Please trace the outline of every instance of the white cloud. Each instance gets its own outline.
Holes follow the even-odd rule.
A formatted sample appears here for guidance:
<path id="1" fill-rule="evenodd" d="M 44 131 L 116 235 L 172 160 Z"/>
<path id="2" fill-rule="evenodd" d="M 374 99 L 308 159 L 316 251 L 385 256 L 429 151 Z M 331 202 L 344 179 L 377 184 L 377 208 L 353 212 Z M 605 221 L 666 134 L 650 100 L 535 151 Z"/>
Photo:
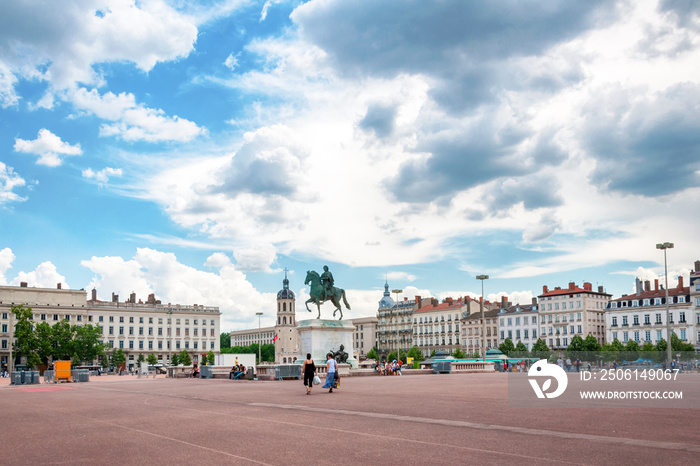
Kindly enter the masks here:
<path id="1" fill-rule="evenodd" d="M 145 299 L 150 292 L 165 303 L 188 305 L 194 304 L 219 307 L 221 312 L 221 331 L 243 326 L 252 326 L 256 312 L 266 312 L 266 319 L 273 321 L 276 293 L 259 293 L 247 280 L 244 274 L 239 271 L 220 253 L 210 256 L 205 265 L 219 269 L 215 272 L 205 272 L 180 263 L 174 254 L 147 248 L 139 248 L 132 260 L 125 260 L 120 257 L 93 257 L 80 263 L 95 273 L 95 278 L 91 281 L 89 288 L 95 287 L 102 300 L 110 300 L 112 291 L 118 294 L 122 300 L 133 291 L 137 294 L 137 299 Z"/>
<path id="2" fill-rule="evenodd" d="M 17 105 L 19 101 L 19 97 L 15 91 L 14 87 L 17 83 L 17 79 L 6 64 L 0 61 L 0 107 L 4 108 Z"/>
<path id="3" fill-rule="evenodd" d="M 261 271 L 269 273 L 277 272 L 281 269 L 272 270 L 270 267 L 275 261 L 277 252 L 274 246 L 268 243 L 264 244 L 260 243 L 247 248 L 239 248 L 234 250 L 233 254 L 236 261 L 236 268 L 242 271 Z"/>
<path id="4" fill-rule="evenodd" d="M 61 156 L 80 155 L 83 153 L 79 143 L 74 145 L 62 141 L 60 137 L 45 129 L 41 129 L 38 133 L 37 139 L 31 140 L 15 139 L 14 150 L 18 152 L 33 154 L 39 156 L 36 162 L 37 164 L 52 167 L 60 166 L 63 161 Z"/>
<path id="5" fill-rule="evenodd" d="M 261 22 L 265 20 L 266 19 L 268 10 L 271 5 L 271 1 L 270 0 L 266 0 L 264 4 L 261 12 L 260 19 Z"/>
<path id="6" fill-rule="evenodd" d="M 15 258 L 15 256 L 11 249 L 5 246 L 0 252 L 0 285 L 7 285 L 7 279 L 5 275 L 8 269 L 10 269 Z"/>
<path id="7" fill-rule="evenodd" d="M 238 54 L 234 56 L 232 52 L 224 62 L 224 65 L 232 71 L 236 69 L 238 65 Z"/>
<path id="8" fill-rule="evenodd" d="M 89 168 L 82 171 L 82 177 L 89 179 L 95 179 L 100 185 L 104 184 L 108 182 L 110 177 L 116 176 L 117 177 L 122 177 L 122 169 L 118 169 L 107 167 L 103 169 L 96 172 Z"/>
<path id="9" fill-rule="evenodd" d="M 18 286 L 22 282 L 26 282 L 29 287 L 48 288 L 55 288 L 58 283 L 62 283 L 62 287 L 69 288 L 64 276 L 59 274 L 54 264 L 49 261 L 45 261 L 38 265 L 34 271 L 28 272 L 20 271 L 14 279 L 9 284 L 13 286 Z"/>
<path id="10" fill-rule="evenodd" d="M 415 275 L 404 272 L 397 271 L 393 272 L 389 272 L 385 275 L 387 279 L 392 282 L 411 282 L 415 281 L 417 277 Z"/>
<path id="11" fill-rule="evenodd" d="M 24 201 L 27 199 L 12 191 L 18 187 L 24 186 L 26 183 L 24 179 L 14 172 L 13 168 L 7 166 L 2 162 L 0 160 L 0 206 L 7 203 L 12 202 Z"/>
<path id="12" fill-rule="evenodd" d="M 80 88 L 68 93 L 68 97 L 77 109 L 94 115 L 101 119 L 114 122 L 110 124 L 103 124 L 100 128 L 100 135 L 119 137 L 127 141 L 145 141 L 150 142 L 173 141 L 185 142 L 206 133 L 206 129 L 198 127 L 195 123 L 177 116 L 171 117 L 166 116 L 163 111 L 149 108 L 137 103 L 134 94 L 121 93 L 116 95 L 111 92 L 100 95 L 97 89 L 88 90 Z"/>

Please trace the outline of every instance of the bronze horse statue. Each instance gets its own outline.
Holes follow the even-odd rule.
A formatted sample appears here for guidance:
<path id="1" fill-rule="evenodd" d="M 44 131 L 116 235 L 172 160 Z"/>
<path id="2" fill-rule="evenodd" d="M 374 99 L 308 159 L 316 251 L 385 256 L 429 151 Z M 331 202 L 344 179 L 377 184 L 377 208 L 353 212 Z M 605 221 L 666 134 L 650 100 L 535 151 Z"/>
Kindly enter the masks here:
<path id="1" fill-rule="evenodd" d="M 311 302 L 317 304 L 318 314 L 317 319 L 320 319 L 320 304 L 326 301 L 331 301 L 336 308 L 333 313 L 334 318 L 337 312 L 340 312 L 340 318 L 337 320 L 342 320 L 343 314 L 341 308 L 341 298 L 347 309 L 351 309 L 346 298 L 345 290 L 333 286 L 331 294 L 327 297 L 318 272 L 312 271 L 307 271 L 307 275 L 304 284 L 306 285 L 310 283 L 310 297 L 305 303 L 308 312 L 312 312 L 307 305 Z"/>

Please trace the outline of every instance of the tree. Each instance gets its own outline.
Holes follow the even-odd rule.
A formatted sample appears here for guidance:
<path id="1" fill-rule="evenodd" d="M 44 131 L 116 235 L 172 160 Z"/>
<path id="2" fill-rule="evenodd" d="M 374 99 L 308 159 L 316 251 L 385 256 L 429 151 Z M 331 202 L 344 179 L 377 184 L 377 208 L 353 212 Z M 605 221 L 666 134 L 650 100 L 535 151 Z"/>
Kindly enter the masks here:
<path id="1" fill-rule="evenodd" d="M 515 346 L 510 338 L 506 338 L 504 341 L 498 348 L 503 354 L 507 355 L 515 350 Z"/>
<path id="2" fill-rule="evenodd" d="M 230 338 L 230 333 L 220 333 L 220 347 L 222 351 L 222 353 L 224 348 L 229 348 L 231 347 Z"/>
<path id="3" fill-rule="evenodd" d="M 572 339 L 570 343 L 565 352 L 567 356 L 573 360 L 579 359 L 583 359 L 584 341 L 579 335 L 575 335 Z"/>
<path id="4" fill-rule="evenodd" d="M 452 354 L 452 356 L 456 359 L 463 359 L 466 357 L 461 348 L 457 348 Z"/>
<path id="5" fill-rule="evenodd" d="M 157 356 L 155 354 L 151 353 L 152 354 L 149 354 L 147 358 L 147 363 L 148 361 L 149 365 L 155 366 L 158 362 Z"/>
<path id="6" fill-rule="evenodd" d="M 184 366 L 188 366 L 192 365 L 192 361 L 190 356 L 187 351 L 183 349 L 180 354 L 179 358 L 180 364 L 183 364 Z"/>
<path id="7" fill-rule="evenodd" d="M 518 341 L 518 343 L 515 347 L 515 353 L 516 353 L 518 357 L 528 357 L 529 353 L 525 344 L 521 342 L 523 341 Z"/>
<path id="8" fill-rule="evenodd" d="M 73 359 L 73 350 L 74 330 L 66 320 L 62 320 L 53 325 L 52 330 L 54 345 L 54 352 L 53 356 L 55 360 L 69 360 Z"/>
<path id="9" fill-rule="evenodd" d="M 120 348 L 113 352 L 114 353 L 112 357 L 112 362 L 115 367 L 118 370 L 120 370 L 122 365 L 126 363 L 126 357 L 122 349 Z"/>
<path id="10" fill-rule="evenodd" d="M 408 352 L 407 357 L 412 358 L 413 358 L 414 362 L 420 362 L 424 360 L 425 358 L 423 354 L 418 346 L 413 346 Z"/>
<path id="11" fill-rule="evenodd" d="M 601 346 L 598 341 L 593 335 L 589 334 L 583 342 L 583 347 L 584 347 L 583 351 L 591 353 L 595 352 L 599 352 L 601 350 Z"/>
<path id="12" fill-rule="evenodd" d="M 207 354 L 206 361 L 207 365 L 214 365 L 215 361 L 215 355 L 213 351 L 211 349 Z"/>
<path id="13" fill-rule="evenodd" d="M 548 359 L 550 354 L 550 350 L 544 340 L 543 341 L 540 337 L 533 346 L 531 353 L 533 357 L 541 359 Z"/>
<path id="14" fill-rule="evenodd" d="M 73 359 L 79 363 L 84 362 L 90 364 L 103 354 L 105 346 L 99 342 L 102 337 L 102 332 L 98 326 L 89 325 L 79 327 L 77 326 L 73 328 L 74 339 L 72 343 Z"/>
<path id="15" fill-rule="evenodd" d="M 435 356 L 437 352 L 436 348 L 435 350 L 434 348 L 431 352 L 429 357 L 431 358 Z"/>
<path id="16" fill-rule="evenodd" d="M 637 342 L 633 340 L 629 340 L 625 346 L 625 354 L 621 357 L 625 360 L 634 361 L 638 359 L 638 354 L 640 347 Z"/>
<path id="17" fill-rule="evenodd" d="M 673 352 L 682 352 L 695 351 L 693 345 L 687 343 L 682 340 L 677 336 L 675 332 L 671 332 L 671 347 Z"/>
<path id="18" fill-rule="evenodd" d="M 26 357 L 26 365 L 30 368 L 34 368 L 41 363 L 41 359 L 37 351 L 39 344 L 31 322 L 32 316 L 32 308 L 23 308 L 23 304 L 11 307 L 11 311 L 15 316 L 15 324 L 14 335 L 16 342 L 12 344 L 15 352 L 15 358 L 22 357 Z"/>
<path id="19" fill-rule="evenodd" d="M 171 360 L 171 366 L 178 366 L 180 363 L 180 359 L 178 354 L 176 353 L 172 355 Z"/>
<path id="20" fill-rule="evenodd" d="M 36 350 L 42 364 L 48 364 L 49 357 L 52 357 L 54 352 L 52 327 L 46 322 L 42 322 L 37 324 L 34 331 L 37 339 L 37 348 Z"/>
<path id="21" fill-rule="evenodd" d="M 472 357 L 475 358 L 479 358 L 481 357 L 479 351 L 480 350 L 476 350 L 476 352 L 475 350 Z"/>
<path id="22" fill-rule="evenodd" d="M 142 353 L 140 353 L 136 361 L 139 366 L 141 363 L 147 361 Z"/>
<path id="23" fill-rule="evenodd" d="M 110 364 L 109 357 L 107 353 L 103 353 L 101 360 L 101 365 L 102 369 L 106 370 L 109 368 Z"/>
<path id="24" fill-rule="evenodd" d="M 378 360 L 379 356 L 378 356 L 376 347 L 373 347 L 367 354 L 367 358 L 370 359 Z"/>

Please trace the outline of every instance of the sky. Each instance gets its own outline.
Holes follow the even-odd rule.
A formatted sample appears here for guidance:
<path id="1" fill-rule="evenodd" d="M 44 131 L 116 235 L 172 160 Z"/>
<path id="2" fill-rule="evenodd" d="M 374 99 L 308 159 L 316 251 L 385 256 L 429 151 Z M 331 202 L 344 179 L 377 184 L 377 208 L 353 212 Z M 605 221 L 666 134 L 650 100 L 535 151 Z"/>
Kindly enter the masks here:
<path id="1" fill-rule="evenodd" d="M 351 306 L 345 318 L 375 315 L 385 286 L 404 290 L 397 298 L 481 296 L 480 274 L 490 275 L 483 288 L 487 299 L 527 303 L 543 289 L 587 281 L 616 297 L 634 291 L 634 277 L 651 280 L 664 276 L 664 254 L 654 246 L 661 241 L 676 244 L 667 254 L 670 287 L 700 259 L 700 71 L 700 4 L 692 1 L 406 1 L 80 0 L 69 2 L 22 0 L 0 3 L 0 284 L 97 290 L 99 299 L 155 294 L 162 302 L 219 306 L 222 331 L 257 327 L 256 312 L 263 312 L 262 326 L 274 324 L 275 299 L 286 273 L 297 296 L 298 319 L 315 316 L 304 311 L 306 272 L 329 266 L 337 286 L 345 289 Z"/>

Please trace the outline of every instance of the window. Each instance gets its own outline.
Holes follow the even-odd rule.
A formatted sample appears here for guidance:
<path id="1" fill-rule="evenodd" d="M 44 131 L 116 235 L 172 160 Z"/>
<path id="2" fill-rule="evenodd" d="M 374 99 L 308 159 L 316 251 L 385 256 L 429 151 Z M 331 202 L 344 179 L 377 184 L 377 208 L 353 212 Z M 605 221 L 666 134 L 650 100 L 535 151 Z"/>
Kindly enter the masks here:
<path id="1" fill-rule="evenodd" d="M 113 326 L 109 326 L 109 335 L 113 335 L 114 331 L 114 327 Z"/>
<path id="2" fill-rule="evenodd" d="M 680 332 L 680 339 L 684 341 L 687 340 L 687 336 L 686 329 L 681 329 Z"/>
<path id="3" fill-rule="evenodd" d="M 656 313 L 655 316 L 655 324 L 661 324 L 662 322 L 661 313 Z"/>
<path id="4" fill-rule="evenodd" d="M 662 339 L 662 332 L 661 330 L 657 330 L 656 333 L 656 340 L 658 341 Z"/>
<path id="5" fill-rule="evenodd" d="M 639 325 L 639 316 L 635 314 L 633 317 L 633 325 Z"/>
<path id="6" fill-rule="evenodd" d="M 58 315 L 56 314 L 53 315 L 53 320 L 56 321 L 58 321 Z"/>
<path id="7" fill-rule="evenodd" d="M 644 317 L 644 323 L 645 325 L 649 325 L 650 323 L 650 316 L 649 314 L 645 314 Z"/>
<path id="8" fill-rule="evenodd" d="M 628 326 L 628 316 L 622 316 L 622 326 Z"/>
<path id="9" fill-rule="evenodd" d="M 8 324 L 2 324 L 1 329 L 2 332 L 4 333 L 8 333 Z"/>
<path id="10" fill-rule="evenodd" d="M 124 348 L 124 342 L 125 341 L 121 340 L 119 342 L 119 348 L 122 349 Z"/>
<path id="11" fill-rule="evenodd" d="M 144 329 L 143 327 L 139 327 L 139 335 L 144 335 Z"/>
<path id="12" fill-rule="evenodd" d="M 149 340 L 148 345 L 148 349 L 153 349 L 153 341 L 151 340 Z"/>
<path id="13" fill-rule="evenodd" d="M 614 316 L 610 319 L 612 319 L 612 324 L 610 325 L 614 326 L 617 326 L 618 324 L 617 316 Z"/>
<path id="14" fill-rule="evenodd" d="M 124 328 L 125 327 L 121 326 L 119 328 L 119 335 L 124 335 Z"/>
<path id="15" fill-rule="evenodd" d="M 143 349 L 144 347 L 143 342 L 144 344 L 143 340 L 140 340 L 139 343 L 139 349 Z"/>
<path id="16" fill-rule="evenodd" d="M 618 332 L 612 332 L 612 335 L 613 341 L 618 339 Z"/>
<path id="17" fill-rule="evenodd" d="M 577 333 L 582 334 L 580 333 L 584 333 L 582 331 L 582 327 L 583 326 L 579 325 L 577 327 Z"/>
<path id="18" fill-rule="evenodd" d="M 623 343 L 627 343 L 629 338 L 628 337 L 628 332 L 623 332 Z"/>
<path id="19" fill-rule="evenodd" d="M 129 318 L 129 323 L 134 323 L 134 318 L 135 317 L 131 316 Z"/>
<path id="20" fill-rule="evenodd" d="M 135 327 L 131 326 L 129 328 L 129 335 L 134 335 L 134 328 Z"/>
<path id="21" fill-rule="evenodd" d="M 129 343 L 129 349 L 133 349 L 134 348 L 134 344 L 133 340 L 130 340 Z"/>
<path id="22" fill-rule="evenodd" d="M 635 331 L 634 334 L 634 340 L 635 342 L 639 342 L 640 340 L 640 333 L 639 331 Z"/>
<path id="23" fill-rule="evenodd" d="M 645 331 L 645 341 L 651 342 L 651 331 Z"/>
<path id="24" fill-rule="evenodd" d="M 142 324 L 144 323 L 144 319 L 143 317 L 139 317 L 139 323 Z"/>
<path id="25" fill-rule="evenodd" d="M 686 313 L 683 311 L 682 310 L 679 314 L 679 323 L 686 323 Z"/>

